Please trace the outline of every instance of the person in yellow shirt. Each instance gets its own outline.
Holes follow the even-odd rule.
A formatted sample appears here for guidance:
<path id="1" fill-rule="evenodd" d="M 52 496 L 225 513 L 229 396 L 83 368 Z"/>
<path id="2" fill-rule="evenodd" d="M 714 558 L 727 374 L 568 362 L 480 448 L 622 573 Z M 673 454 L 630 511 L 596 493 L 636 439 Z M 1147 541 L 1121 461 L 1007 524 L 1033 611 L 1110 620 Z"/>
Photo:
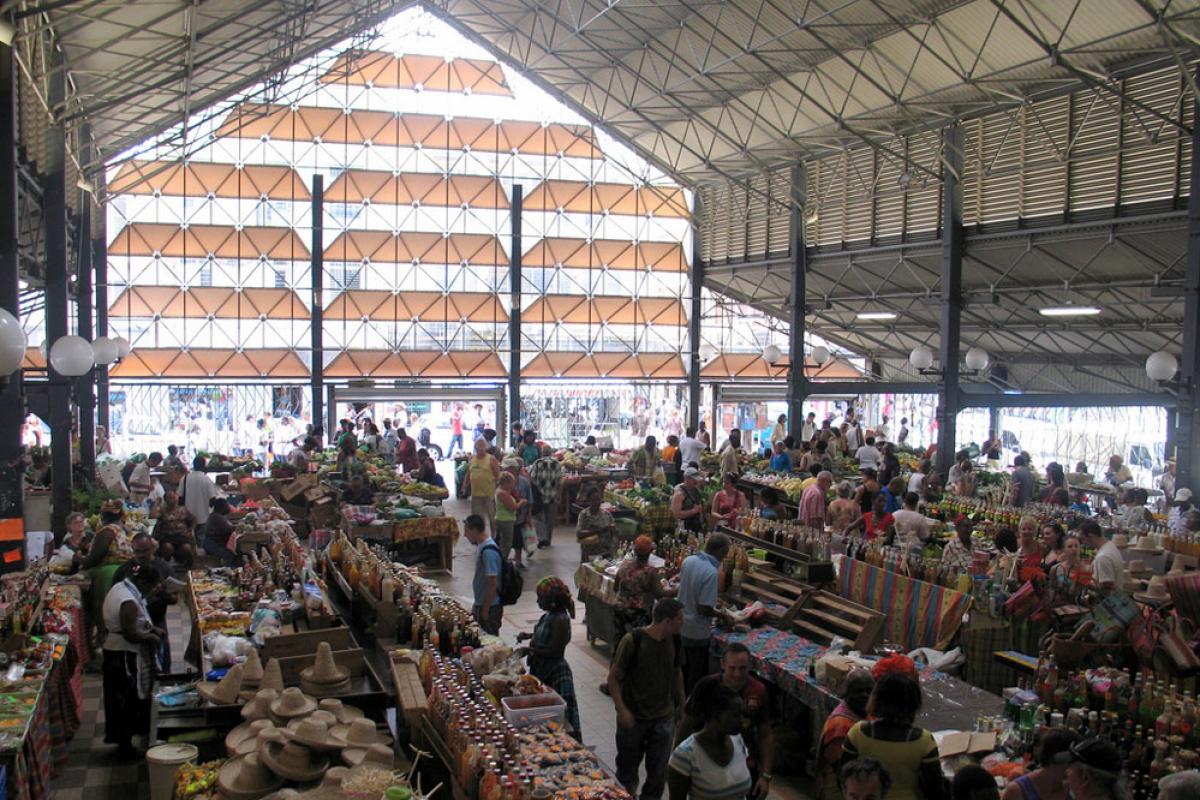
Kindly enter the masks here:
<path id="1" fill-rule="evenodd" d="M 675 456 L 678 451 L 679 445 L 679 437 L 670 434 L 667 438 L 667 445 L 662 452 L 662 460 L 668 462 L 674 462 Z"/>

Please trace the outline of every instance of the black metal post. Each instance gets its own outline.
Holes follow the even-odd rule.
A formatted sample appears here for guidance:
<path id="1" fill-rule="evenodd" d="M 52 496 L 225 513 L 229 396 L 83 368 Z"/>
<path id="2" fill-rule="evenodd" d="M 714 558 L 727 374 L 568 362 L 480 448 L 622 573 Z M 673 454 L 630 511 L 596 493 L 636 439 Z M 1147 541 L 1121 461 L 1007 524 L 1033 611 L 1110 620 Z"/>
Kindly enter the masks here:
<path id="1" fill-rule="evenodd" d="M 938 422 L 936 468 L 944 475 L 953 463 L 956 444 L 956 422 L 960 404 L 959 368 L 960 346 L 962 263 L 964 248 L 964 237 L 962 223 L 962 193 L 960 181 L 963 157 L 961 128 L 955 124 L 944 130 L 942 220 L 943 257 L 941 279 L 940 360 L 941 370 L 936 417 Z"/>
<path id="2" fill-rule="evenodd" d="M 1165 409 L 1165 427 L 1164 460 L 1177 457 L 1176 448 L 1176 432 L 1178 411 L 1176 407 L 1169 407 Z"/>
<path id="3" fill-rule="evenodd" d="M 18 241 L 18 207 L 16 131 L 16 76 L 13 48 L 0 44 L 0 306 L 20 320 Z M 10 376 L 0 376 L 0 462 L 0 519 L 21 519 L 23 515 L 23 467 L 20 462 L 21 428 L 25 413 L 22 386 L 22 374 L 19 368 Z"/>
<path id="4" fill-rule="evenodd" d="M 1196 490 L 1200 477 L 1200 386 L 1196 386 L 1200 378 L 1200 157 L 1196 148 L 1200 146 L 1200 103 L 1193 102 L 1192 150 L 1189 179 L 1190 195 L 1188 199 L 1186 262 L 1184 280 L 1184 303 L 1183 342 L 1180 376 L 1182 384 L 1177 410 L 1176 438 L 1177 458 L 1176 486 Z"/>
<path id="5" fill-rule="evenodd" d="M 704 265 L 699 256 L 700 217 L 702 209 L 697 195 L 692 208 L 691 236 L 693 253 L 689 285 L 691 293 L 690 312 L 688 323 L 688 400 L 687 427 L 694 430 L 698 429 L 701 416 L 701 358 L 700 354 L 701 342 L 702 290 L 704 279 Z"/>
<path id="6" fill-rule="evenodd" d="M 46 288 L 45 320 L 47 340 L 51 346 L 68 333 L 68 295 L 69 289 L 65 160 L 66 156 L 65 127 L 61 120 L 47 126 L 46 163 L 42 165 L 44 186 L 43 211 L 45 220 Z M 57 534 L 65 529 L 65 519 L 71 504 L 72 473 L 71 454 L 72 414 L 71 399 L 72 379 L 59 373 L 49 366 L 49 410 L 51 434 L 52 493 L 51 502 L 51 529 Z M 65 100 L 65 74 L 60 53 L 53 49 L 48 80 L 50 108 L 60 109 Z"/>
<path id="7" fill-rule="evenodd" d="M 1000 408 L 993 406 L 988 408 L 989 416 L 989 429 L 996 435 L 1000 435 L 1002 431 L 1002 414 Z"/>
<path id="8" fill-rule="evenodd" d="M 94 284 L 96 324 L 96 336 L 110 336 L 109 325 L 106 208 L 102 205 L 93 210 L 95 217 L 90 234 L 92 251 L 91 257 L 94 276 Z M 110 424 L 109 367 L 105 365 L 97 365 L 94 370 L 96 378 L 97 418 L 96 424 L 103 427 L 109 439 L 113 433 Z"/>
<path id="9" fill-rule="evenodd" d="M 510 350 L 508 376 L 508 413 L 506 422 L 508 426 L 522 420 L 520 396 L 521 374 L 521 306 L 522 284 L 522 229 L 523 185 L 517 184 L 513 186 L 510 212 L 511 230 L 510 283 L 510 305 L 509 342 Z M 499 442 L 508 442 L 508 430 L 497 431 Z"/>
<path id="10" fill-rule="evenodd" d="M 809 388 L 805 370 L 805 351 L 804 347 L 805 331 L 807 252 L 803 213 L 806 202 L 806 172 L 802 163 L 793 167 L 791 173 L 791 184 L 789 233 L 792 261 L 791 287 L 789 299 L 791 304 L 790 325 L 790 367 L 787 394 L 789 432 L 799 442 L 804 418 L 802 405 Z"/>
<path id="11" fill-rule="evenodd" d="M 76 310 L 78 335 L 90 341 L 94 341 L 93 324 L 93 252 L 91 236 L 92 198 L 89 193 L 81 191 L 77 241 L 78 249 Z M 76 390 L 78 402 L 80 447 L 79 454 L 82 473 L 89 481 L 94 480 L 96 456 L 95 447 L 95 416 L 96 396 L 94 383 L 96 367 L 76 380 Z"/>
<path id="12" fill-rule="evenodd" d="M 314 426 L 321 425 L 324 417 L 325 394 L 323 368 L 323 299 L 324 277 L 323 261 L 324 237 L 323 202 L 324 198 L 323 175 L 317 174 L 313 179 L 311 212 L 312 222 L 310 275 L 311 281 L 311 384 L 312 422 Z M 336 431 L 328 428 L 325 432 L 325 442 L 333 442 Z"/>

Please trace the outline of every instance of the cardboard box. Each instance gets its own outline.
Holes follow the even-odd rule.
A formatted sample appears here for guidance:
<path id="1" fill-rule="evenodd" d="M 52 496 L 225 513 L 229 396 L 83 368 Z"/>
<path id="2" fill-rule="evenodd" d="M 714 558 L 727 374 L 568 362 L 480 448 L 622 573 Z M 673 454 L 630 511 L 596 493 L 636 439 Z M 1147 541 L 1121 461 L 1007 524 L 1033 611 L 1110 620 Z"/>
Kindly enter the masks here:
<path id="1" fill-rule="evenodd" d="M 939 758 L 948 758 L 961 755 L 973 755 L 988 754 L 996 751 L 997 739 L 995 732 L 956 732 L 945 735 L 939 747 Z"/>

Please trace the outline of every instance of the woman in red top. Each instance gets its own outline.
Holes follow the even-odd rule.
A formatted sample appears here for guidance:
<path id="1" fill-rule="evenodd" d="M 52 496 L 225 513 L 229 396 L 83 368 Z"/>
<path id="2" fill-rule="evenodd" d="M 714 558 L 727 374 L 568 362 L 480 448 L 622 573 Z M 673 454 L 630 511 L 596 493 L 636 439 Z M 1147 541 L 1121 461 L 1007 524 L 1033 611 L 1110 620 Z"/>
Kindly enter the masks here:
<path id="1" fill-rule="evenodd" d="M 714 495 L 711 509 L 714 519 L 719 523 L 723 523 L 731 527 L 736 527 L 738 516 L 745 512 L 747 504 L 745 496 L 736 488 L 736 477 L 731 473 L 727 473 L 723 476 L 722 489 Z"/>
<path id="2" fill-rule="evenodd" d="M 867 541 L 872 541 L 881 536 L 888 536 L 893 527 L 894 519 L 893 514 L 885 512 L 886 502 L 886 497 L 880 493 L 874 496 L 872 503 L 872 509 L 846 527 L 844 533 L 847 534 L 860 529 L 864 530 Z"/>
<path id="3" fill-rule="evenodd" d="M 1023 516 L 1019 522 L 1018 535 L 1019 546 L 1018 553 L 1022 568 L 1030 567 L 1038 569 L 1042 567 L 1043 552 L 1041 544 L 1038 539 L 1038 527 L 1037 520 L 1031 516 Z"/>

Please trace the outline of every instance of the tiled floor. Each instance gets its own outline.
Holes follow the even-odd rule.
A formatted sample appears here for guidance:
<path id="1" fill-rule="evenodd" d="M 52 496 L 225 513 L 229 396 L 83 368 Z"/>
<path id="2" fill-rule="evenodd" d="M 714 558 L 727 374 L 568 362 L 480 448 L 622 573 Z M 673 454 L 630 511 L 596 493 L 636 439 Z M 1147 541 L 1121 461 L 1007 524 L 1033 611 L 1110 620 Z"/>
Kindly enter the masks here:
<path id="1" fill-rule="evenodd" d="M 68 767 L 53 781 L 53 800 L 142 800 L 149 797 L 147 773 L 144 763 L 121 764 L 111 759 L 112 746 L 103 743 L 104 723 L 99 672 L 85 675 L 84 721 L 70 748 Z M 597 689 L 607 676 L 610 652 L 607 644 L 588 645 L 581 604 L 573 626 L 573 637 L 566 654 L 573 670 L 585 742 L 609 765 L 615 764 L 615 713 L 612 701 Z M 561 526 L 555 531 L 554 546 L 536 553 L 525 575 L 525 594 L 517 605 L 506 609 L 501 635 L 511 641 L 519 631 L 530 631 L 541 614 L 536 605 L 533 587 L 545 575 L 557 575 L 574 589 L 574 573 L 580 560 L 572 529 Z M 453 575 L 441 579 L 448 590 L 470 602 L 470 584 L 474 561 L 474 548 L 461 537 L 454 553 Z M 169 617 L 174 670 L 184 671 L 182 660 L 190 624 L 183 607 L 172 607 Z M 812 796 L 808 781 L 778 777 L 770 797 L 785 800 Z M 465 502 L 447 501 L 447 512 L 460 517 L 467 513 Z"/>

